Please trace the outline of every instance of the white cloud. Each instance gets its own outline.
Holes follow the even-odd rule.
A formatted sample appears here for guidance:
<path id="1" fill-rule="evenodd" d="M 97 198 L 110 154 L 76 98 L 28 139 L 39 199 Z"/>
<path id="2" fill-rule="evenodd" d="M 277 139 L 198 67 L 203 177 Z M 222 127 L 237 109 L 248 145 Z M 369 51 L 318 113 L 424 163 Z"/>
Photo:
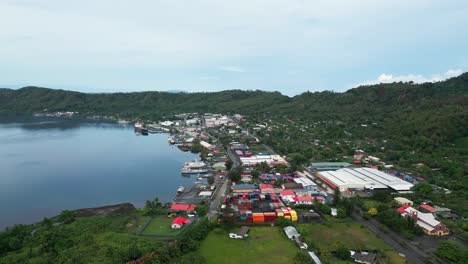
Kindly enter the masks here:
<path id="1" fill-rule="evenodd" d="M 415 83 L 437 82 L 461 75 L 464 71 L 460 69 L 450 69 L 444 73 L 429 75 L 431 76 L 427 76 L 419 74 L 398 75 L 388 74 L 384 73 L 380 75 L 374 80 L 368 80 L 364 82 L 360 83 L 356 85 L 352 85 L 352 87 L 356 87 L 362 85 L 370 85 L 382 83 L 406 82 L 411 81 Z"/>
<path id="2" fill-rule="evenodd" d="M 235 66 L 223 66 L 219 68 L 220 70 L 228 72 L 233 72 L 242 73 L 246 71 L 243 68 Z"/>

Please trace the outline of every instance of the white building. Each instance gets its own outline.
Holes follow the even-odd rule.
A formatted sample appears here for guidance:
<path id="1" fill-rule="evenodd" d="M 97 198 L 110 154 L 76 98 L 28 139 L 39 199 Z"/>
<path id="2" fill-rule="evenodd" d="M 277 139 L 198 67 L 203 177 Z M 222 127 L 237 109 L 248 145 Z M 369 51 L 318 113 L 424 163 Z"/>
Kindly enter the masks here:
<path id="1" fill-rule="evenodd" d="M 296 178 L 293 180 L 297 183 L 302 184 L 302 186 L 305 188 L 303 189 L 309 190 L 315 192 L 317 189 L 317 184 L 313 182 L 313 181 L 308 178 L 304 177 L 299 177 L 301 178 Z"/>
<path id="2" fill-rule="evenodd" d="M 398 191 L 409 191 L 414 185 L 401 179 L 378 170 L 370 168 L 344 168 L 334 171 L 324 171 L 317 173 L 317 177 L 334 189 L 339 188 L 342 192 L 350 189 L 355 190 L 363 190 L 367 189 L 371 190 L 376 189 L 387 189 L 389 188 Z"/>

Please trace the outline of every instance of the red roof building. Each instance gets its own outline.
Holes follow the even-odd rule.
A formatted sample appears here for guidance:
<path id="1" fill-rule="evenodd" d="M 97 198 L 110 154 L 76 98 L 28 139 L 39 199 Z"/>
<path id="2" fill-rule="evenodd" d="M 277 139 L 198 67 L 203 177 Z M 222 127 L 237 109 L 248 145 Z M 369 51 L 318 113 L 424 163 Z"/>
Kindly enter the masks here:
<path id="1" fill-rule="evenodd" d="M 283 196 L 295 196 L 295 193 L 293 191 L 289 190 L 283 190 L 285 191 L 281 191 L 280 195 Z"/>
<path id="2" fill-rule="evenodd" d="M 425 210 L 431 213 L 433 213 L 437 210 L 436 209 L 426 204 L 421 204 L 420 207 Z"/>
<path id="3" fill-rule="evenodd" d="M 267 193 L 271 193 L 275 192 L 275 190 L 273 186 L 274 185 L 268 184 L 260 184 L 259 187 L 261 193 L 263 194 Z"/>
<path id="4" fill-rule="evenodd" d="M 171 226 L 174 229 L 178 229 L 182 227 L 183 225 L 191 223 L 190 222 L 190 220 L 184 218 L 179 216 L 179 217 L 176 218 L 172 221 Z"/>
<path id="5" fill-rule="evenodd" d="M 171 206 L 170 210 L 177 211 L 184 211 L 188 212 L 193 211 L 195 210 L 196 206 L 195 204 L 183 204 L 173 203 Z"/>
<path id="6" fill-rule="evenodd" d="M 407 205 L 403 205 L 403 206 L 396 209 L 398 213 L 403 214 L 404 214 L 406 209 L 411 206 L 409 205 L 405 204 Z"/>

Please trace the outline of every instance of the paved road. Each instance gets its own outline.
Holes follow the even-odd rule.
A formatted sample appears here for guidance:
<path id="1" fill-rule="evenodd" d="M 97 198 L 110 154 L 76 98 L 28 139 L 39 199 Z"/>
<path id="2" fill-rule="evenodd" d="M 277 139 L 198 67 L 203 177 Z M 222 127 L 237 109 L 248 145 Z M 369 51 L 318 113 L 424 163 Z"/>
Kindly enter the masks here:
<path id="1" fill-rule="evenodd" d="M 210 219 L 218 213 L 219 207 L 224 200 L 226 192 L 227 187 L 229 182 L 229 178 L 228 180 L 226 176 L 221 185 L 218 189 L 213 200 L 210 205 L 209 211 L 207 215 L 208 219 Z"/>
<path id="2" fill-rule="evenodd" d="M 397 234 L 390 230 L 385 233 L 379 229 L 380 223 L 374 219 L 364 220 L 358 213 L 354 212 L 351 217 L 356 221 L 367 227 L 370 231 L 383 240 L 389 245 L 395 249 L 396 251 L 405 255 L 408 261 L 414 264 L 419 264 L 432 263 L 436 264 L 441 263 L 435 260 L 430 261 L 426 259 L 427 253 L 420 249 L 409 241 L 403 238 Z M 404 246 L 400 243 L 403 242 Z"/>

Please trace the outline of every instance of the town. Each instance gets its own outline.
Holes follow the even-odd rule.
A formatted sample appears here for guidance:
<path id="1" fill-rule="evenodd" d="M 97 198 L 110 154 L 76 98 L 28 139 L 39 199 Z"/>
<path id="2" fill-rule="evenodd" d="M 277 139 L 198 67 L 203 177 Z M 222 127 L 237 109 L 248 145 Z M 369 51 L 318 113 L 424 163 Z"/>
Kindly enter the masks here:
<path id="1" fill-rule="evenodd" d="M 266 125 L 256 124 L 249 130 L 247 117 L 236 115 L 185 113 L 149 126 L 154 131 L 170 132 L 168 142 L 181 150 L 199 153 L 200 160 L 186 162 L 181 170 L 181 176 L 196 178 L 192 186 L 180 186 L 173 201 L 166 209 L 168 215 L 155 216 L 139 231 L 139 235 L 175 237 L 205 217 L 224 228 L 211 232 L 203 243 L 200 252 L 222 263 L 224 258 L 233 258 L 242 261 L 251 258 L 259 261 L 263 258 L 289 258 L 302 259 L 305 263 L 330 263 L 353 260 L 357 263 L 439 263 L 434 254 L 440 242 L 448 239 L 464 243 L 463 238 L 449 229 L 448 224 L 458 221 L 462 218 L 450 209 L 426 199 L 424 195 L 432 189 L 447 193 L 451 191 L 427 183 L 423 176 L 401 171 L 360 149 L 339 161 L 319 160 L 298 164 L 293 157 L 279 155 L 255 134 L 269 129 Z M 290 252 L 279 255 L 274 251 L 278 246 Z M 230 251 L 230 247 L 247 252 L 241 256 Z M 137 134 L 141 133 L 142 122 L 138 121 L 135 128 Z M 272 243 L 271 249 L 259 249 L 266 243 Z M 256 248 L 250 256 L 248 247 Z M 119 123 L 126 124 L 130 122 L 120 119 Z M 165 228 L 158 228 L 162 224 L 167 224 Z M 166 234 L 157 230 L 168 230 Z M 216 249 L 216 256 L 211 252 Z"/>

